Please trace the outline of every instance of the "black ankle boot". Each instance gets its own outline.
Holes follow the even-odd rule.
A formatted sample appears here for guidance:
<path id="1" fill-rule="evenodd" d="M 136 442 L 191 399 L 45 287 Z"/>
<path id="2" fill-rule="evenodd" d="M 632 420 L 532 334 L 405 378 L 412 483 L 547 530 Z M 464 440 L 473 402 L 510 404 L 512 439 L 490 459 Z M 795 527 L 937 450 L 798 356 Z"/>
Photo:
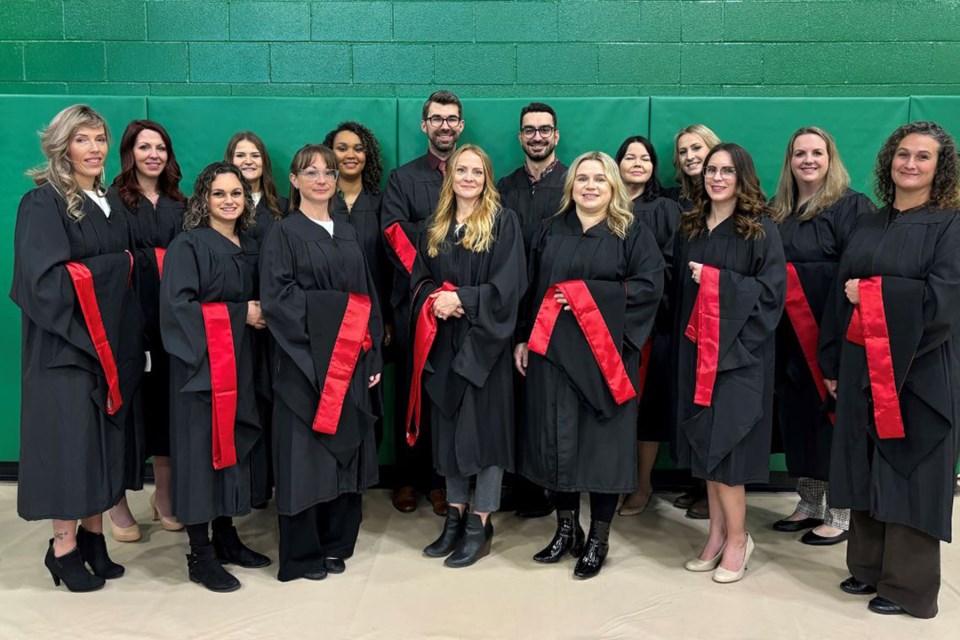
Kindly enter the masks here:
<path id="1" fill-rule="evenodd" d="M 580 579 L 586 579 L 594 577 L 600 572 L 608 552 L 609 547 L 608 540 L 610 523 L 593 520 L 591 525 L 585 551 L 576 564 L 574 571 L 574 577 Z"/>
<path id="2" fill-rule="evenodd" d="M 220 530 L 214 530 L 212 536 L 212 543 L 217 557 L 221 563 L 233 563 L 246 568 L 259 568 L 269 566 L 271 562 L 270 558 L 251 549 L 242 543 L 235 527 L 231 526 Z"/>
<path id="3" fill-rule="evenodd" d="M 483 557 L 489 554 L 492 543 L 492 539 L 494 532 L 492 522 L 492 514 L 488 515 L 487 521 L 484 526 L 479 515 L 471 513 L 466 517 L 466 524 L 463 537 L 456 549 L 444 562 L 445 566 L 453 568 L 460 568 L 470 566 Z"/>
<path id="4" fill-rule="evenodd" d="M 82 558 L 91 568 L 96 576 L 106 579 L 113 579 L 122 576 L 125 570 L 123 566 L 112 561 L 108 554 L 104 535 L 90 532 L 79 526 L 76 537 L 78 549 Z"/>
<path id="5" fill-rule="evenodd" d="M 216 592 L 231 592 L 240 588 L 240 582 L 223 568 L 212 544 L 191 546 L 191 553 L 186 556 L 188 564 L 189 577 L 192 582 L 201 584 L 209 590 Z"/>
<path id="6" fill-rule="evenodd" d="M 457 548 L 464 535 L 466 520 L 460 510 L 454 507 L 448 509 L 442 532 L 438 538 L 424 549 L 423 553 L 427 556 L 433 558 L 439 558 L 448 556 Z"/>
<path id="7" fill-rule="evenodd" d="M 583 551 L 585 534 L 579 523 L 578 511 L 557 509 L 557 528 L 554 536 L 548 546 L 533 556 L 535 562 L 552 564 L 559 562 L 568 551 L 573 557 L 579 557 Z"/>
<path id="8" fill-rule="evenodd" d="M 44 562 L 52 577 L 55 585 L 59 586 L 62 580 L 70 592 L 88 592 L 98 590 L 104 586 L 105 580 L 101 577 L 92 574 L 88 571 L 78 548 L 59 558 L 55 556 L 53 548 L 53 539 L 50 539 L 48 550 L 45 557 Z"/>

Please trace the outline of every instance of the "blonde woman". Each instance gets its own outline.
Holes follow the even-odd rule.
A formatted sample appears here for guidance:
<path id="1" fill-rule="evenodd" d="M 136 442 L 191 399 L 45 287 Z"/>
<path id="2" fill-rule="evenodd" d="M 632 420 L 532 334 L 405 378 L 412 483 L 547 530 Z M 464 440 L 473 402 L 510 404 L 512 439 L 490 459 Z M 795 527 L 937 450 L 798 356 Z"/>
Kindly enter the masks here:
<path id="1" fill-rule="evenodd" d="M 620 494 L 636 492 L 638 482 L 636 447 L 637 396 L 640 352 L 651 332 L 663 288 L 664 262 L 654 236 L 646 225 L 635 222 L 632 205 L 614 159 L 602 152 L 590 152 L 575 159 L 566 175 L 560 213 L 542 223 L 533 241 L 529 261 L 531 290 L 521 311 L 518 343 L 514 353 L 515 365 L 527 382 L 526 422 L 519 439 L 520 472 L 535 483 L 556 492 L 557 530 L 549 545 L 533 557 L 539 563 L 557 563 L 567 554 L 579 557 L 573 576 L 582 580 L 598 575 L 607 555 L 609 530 Z M 591 524 L 587 542 L 579 522 L 580 491 L 590 492 Z"/>
<path id="2" fill-rule="evenodd" d="M 428 557 L 446 557 L 445 565 L 454 568 L 469 566 L 489 553 L 493 534 L 491 513 L 498 509 L 503 472 L 514 470 L 514 424 L 511 349 L 519 303 L 527 285 L 521 229 L 515 212 L 501 208 L 489 157 L 478 146 L 466 145 L 451 155 L 436 210 L 421 233 L 410 285 L 416 324 L 414 347 L 414 374 L 408 413 L 408 443 L 416 441 L 421 404 L 429 401 L 434 467 L 445 480 L 449 507 L 440 537 L 423 550 Z M 476 477 L 476 497 L 470 501 L 471 478 Z"/>
<path id="3" fill-rule="evenodd" d="M 22 312 L 21 454 L 19 464 L 18 512 L 25 520 L 52 520 L 53 532 L 44 562 L 57 586 L 62 580 L 70 591 L 91 591 L 103 587 L 104 580 L 123 576 L 124 568 L 110 560 L 102 531 L 102 515 L 123 497 L 125 486 L 125 452 L 130 445 L 128 429 L 143 361 L 139 307 L 129 280 L 132 268 L 131 235 L 121 199 L 104 184 L 104 168 L 110 137 L 104 117 L 86 105 L 74 105 L 58 113 L 41 135 L 46 164 L 31 173 L 38 186 L 23 197 L 18 210 L 14 241 L 14 267 L 10 297 Z"/>
<path id="4" fill-rule="evenodd" d="M 675 176 L 678 186 L 665 191 L 664 195 L 678 202 L 683 210 L 688 211 L 693 208 L 694 201 L 703 183 L 703 161 L 712 148 L 720 143 L 720 138 L 709 128 L 705 125 L 697 123 L 689 125 L 679 130 L 674 137 L 673 165 L 675 169 Z"/>

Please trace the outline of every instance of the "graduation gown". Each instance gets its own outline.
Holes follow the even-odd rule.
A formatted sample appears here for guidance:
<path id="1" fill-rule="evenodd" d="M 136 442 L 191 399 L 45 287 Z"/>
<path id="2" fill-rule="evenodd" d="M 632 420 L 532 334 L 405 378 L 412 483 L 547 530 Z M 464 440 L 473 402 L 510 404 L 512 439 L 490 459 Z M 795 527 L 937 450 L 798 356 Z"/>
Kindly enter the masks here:
<path id="1" fill-rule="evenodd" d="M 239 516 L 250 512 L 251 504 L 250 455 L 261 434 L 254 390 L 254 329 L 246 324 L 248 301 L 255 299 L 257 252 L 256 243 L 242 232 L 239 247 L 211 227 L 199 227 L 178 235 L 168 248 L 160 290 L 160 324 L 163 343 L 170 356 L 171 439 L 174 515 L 185 524 L 206 523 L 219 516 Z M 221 403 L 212 396 L 224 393 L 219 377 L 223 361 L 235 372 L 235 397 L 222 405 L 235 404 L 234 420 L 223 419 Z M 208 324 L 204 306 L 214 303 L 227 314 L 219 328 Z"/>
<path id="2" fill-rule="evenodd" d="M 838 398 L 829 477 L 831 507 L 868 511 L 875 520 L 909 526 L 941 540 L 950 541 L 955 475 L 960 439 L 957 393 L 960 389 L 960 254 L 960 211 L 919 207 L 902 213 L 888 206 L 875 214 L 862 216 L 840 262 L 832 309 L 824 315 L 818 360 L 826 379 L 838 379 Z M 860 333 L 851 327 L 854 309 L 842 289 L 850 278 L 860 278 Z M 870 354 L 862 345 L 864 332 L 872 336 Z M 889 343 L 889 357 L 881 355 Z"/>
<path id="3" fill-rule="evenodd" d="M 564 182 L 568 167 L 558 161 L 551 171 L 538 182 L 531 183 L 524 165 L 498 181 L 497 186 L 503 208 L 513 210 L 519 219 L 525 252 L 529 253 L 531 242 L 542 221 L 557 214 L 560 208 Z"/>
<path id="4" fill-rule="evenodd" d="M 339 192 L 331 202 L 331 211 L 346 216 L 357 231 L 366 260 L 374 280 L 384 324 L 390 324 L 393 320 L 392 308 L 389 303 L 391 283 L 393 279 L 393 267 L 387 255 L 380 223 L 380 212 L 383 195 L 379 193 L 372 193 L 364 189 L 360 193 L 354 203 L 352 209 L 348 210 L 345 200 Z"/>
<path id="5" fill-rule="evenodd" d="M 359 493 L 378 482 L 378 472 L 374 427 L 380 412 L 380 385 L 368 389 L 368 377 L 381 371 L 380 345 L 382 341 L 382 326 L 374 283 L 364 258 L 360 236 L 345 215 L 333 214 L 334 236 L 297 210 L 280 222 L 264 243 L 261 265 L 261 302 L 269 329 L 278 344 L 275 371 L 272 454 L 276 484 L 276 504 L 279 515 L 295 515 L 319 503 L 328 502 L 345 493 Z M 369 343 L 349 357 L 338 356 L 343 332 L 357 332 L 353 338 Z M 366 322 L 360 321 L 349 301 L 356 296 L 367 298 Z M 329 404 L 339 408 L 339 417 L 323 408 Z M 349 371 L 349 379 L 336 377 Z"/>
<path id="6" fill-rule="evenodd" d="M 749 241 L 736 234 L 733 215 L 708 232 L 691 241 L 677 233 L 674 267 L 676 311 L 674 344 L 678 406 L 677 454 L 679 466 L 690 468 L 692 476 L 732 486 L 768 482 L 771 440 L 775 333 L 784 305 L 786 272 L 782 246 L 776 225 L 766 217 L 762 221 L 765 237 Z M 692 280 L 688 266 L 689 260 L 705 264 L 700 286 Z M 693 313 L 700 292 L 702 314 Z M 708 270 L 716 276 L 711 287 Z M 699 322 L 699 334 L 690 326 Z"/>
<path id="7" fill-rule="evenodd" d="M 14 236 L 14 262 L 10 298 L 21 310 L 21 446 L 19 464 L 18 513 L 26 520 L 54 519 L 75 520 L 102 513 L 114 505 L 137 478 L 129 477 L 131 452 L 142 451 L 138 444 L 137 391 L 144 362 L 142 347 L 142 317 L 132 281 L 132 241 L 129 224 L 115 190 L 107 191 L 112 213 L 108 218 L 98 205 L 84 195 L 82 220 L 78 222 L 68 216 L 66 202 L 49 183 L 29 191 L 20 202 Z M 78 296 L 73 277 L 88 283 L 91 276 L 94 285 Z M 106 339 L 96 347 L 91 335 L 102 335 Z"/>
<path id="8" fill-rule="evenodd" d="M 803 210 L 795 212 L 779 225 L 785 258 L 792 272 L 788 277 L 788 294 L 784 313 L 777 328 L 776 341 L 775 405 L 788 471 L 792 476 L 813 478 L 824 481 L 828 480 L 833 423 L 826 409 L 827 395 L 818 366 L 815 374 L 808 360 L 816 361 L 819 328 L 828 297 L 834 286 L 840 258 L 860 215 L 874 211 L 873 204 L 862 194 L 849 189 L 839 200 L 810 220 L 797 221 Z"/>
<path id="9" fill-rule="evenodd" d="M 650 229 L 662 254 L 666 267 L 665 271 L 664 294 L 661 299 L 653 332 L 642 353 L 640 378 L 642 387 L 637 391 L 640 398 L 637 438 L 642 441 L 667 442 L 674 440 L 673 411 L 670 398 L 671 389 L 670 344 L 673 322 L 669 302 L 670 280 L 672 269 L 672 255 L 676 232 L 682 212 L 678 204 L 669 198 L 658 197 L 646 202 L 642 196 L 634 200 L 633 211 L 635 218 Z"/>
<path id="10" fill-rule="evenodd" d="M 497 466 L 509 471 L 514 469 L 514 422 L 512 348 L 519 302 L 528 284 L 520 226 L 515 213 L 502 208 L 496 215 L 493 228 L 494 242 L 489 251 L 479 252 L 470 251 L 459 244 L 455 221 L 451 221 L 445 241 L 436 257 L 427 256 L 427 231 L 420 233 L 417 258 L 411 280 L 414 317 L 422 317 L 416 328 L 416 345 L 425 340 L 426 324 L 436 324 L 436 331 L 422 377 L 422 386 L 432 405 L 430 414 L 435 469 L 442 476 L 471 476 L 488 467 Z M 453 285 L 465 311 L 464 317 L 438 320 L 433 315 L 429 296 L 445 283 Z"/>
<path id="11" fill-rule="evenodd" d="M 674 187 L 665 188 L 662 192 L 661 196 L 672 200 L 678 204 L 683 212 L 691 211 L 693 207 L 693 202 L 681 197 L 681 186 L 672 186 Z"/>
<path id="12" fill-rule="evenodd" d="M 519 436 L 518 466 L 520 473 L 538 485 L 557 491 L 633 492 L 637 485 L 636 433 L 639 354 L 652 329 L 662 291 L 664 263 L 651 231 L 643 224 L 632 224 L 625 239 L 615 236 L 603 222 L 584 232 L 574 209 L 544 221 L 534 240 L 529 261 L 531 287 L 521 311 L 518 341 L 530 343 L 527 377 L 526 421 Z M 573 313 L 559 310 L 544 355 L 534 352 L 535 329 L 549 292 L 556 284 L 580 280 L 579 289 L 587 289 L 599 313 L 587 313 L 599 325 L 586 334 Z M 612 387 L 587 340 L 601 343 L 604 362 L 620 373 L 616 387 Z M 622 396 L 613 397 L 613 388 Z"/>

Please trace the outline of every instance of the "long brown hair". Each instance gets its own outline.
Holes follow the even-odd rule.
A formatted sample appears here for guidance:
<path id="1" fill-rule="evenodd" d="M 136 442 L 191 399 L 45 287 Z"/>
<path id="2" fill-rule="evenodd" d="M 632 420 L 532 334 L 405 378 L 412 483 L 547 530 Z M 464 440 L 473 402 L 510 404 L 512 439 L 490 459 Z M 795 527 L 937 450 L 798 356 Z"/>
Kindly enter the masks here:
<path id="1" fill-rule="evenodd" d="M 737 184 L 736 193 L 737 200 L 734 215 L 735 232 L 746 240 L 755 240 L 765 237 L 761 219 L 770 214 L 766 196 L 762 190 L 752 157 L 743 147 L 734 143 L 721 143 L 712 148 L 703 162 L 704 173 L 710 160 L 716 153 L 726 152 L 731 156 L 736 173 Z M 704 180 L 702 180 L 698 191 L 695 195 L 694 206 L 691 211 L 682 213 L 680 229 L 686 239 L 691 240 L 703 234 L 707 229 L 706 219 L 710 212 L 712 204 L 706 189 Z"/>
<path id="2" fill-rule="evenodd" d="M 291 162 L 290 169 L 290 174 L 294 175 L 298 175 L 304 170 L 309 167 L 315 155 L 321 156 L 327 168 L 335 171 L 337 166 L 335 155 L 330 148 L 319 144 L 307 144 L 300 148 L 295 154 Z M 290 212 L 299 209 L 302 201 L 300 190 L 295 187 L 291 184 L 290 189 L 289 208 Z M 331 188 L 336 189 L 335 183 Z"/>
<path id="3" fill-rule="evenodd" d="M 121 138 L 119 149 L 121 164 L 121 171 L 115 178 L 112 184 L 117 190 L 127 210 L 135 215 L 138 210 L 140 197 L 143 195 L 138 181 L 134 151 L 138 135 L 145 130 L 150 130 L 159 134 L 167 150 L 167 160 L 163 171 L 157 179 L 157 189 L 160 194 L 181 203 L 185 203 L 187 199 L 179 187 L 182 174 L 174 152 L 172 140 L 164 127 L 155 121 L 142 119 L 130 121 Z"/>
<path id="4" fill-rule="evenodd" d="M 850 186 L 850 177 L 842 161 L 834 139 L 827 131 L 815 126 L 806 126 L 799 129 L 792 135 L 787 145 L 777 189 L 771 204 L 773 210 L 772 219 L 779 224 L 792 214 L 796 206 L 798 187 L 792 168 L 793 146 L 797 138 L 802 135 L 815 135 L 824 141 L 828 158 L 827 172 L 822 183 L 807 203 L 805 209 L 798 219 L 802 221 L 810 220 L 839 200 Z"/>
<path id="5" fill-rule="evenodd" d="M 244 191 L 244 211 L 235 223 L 235 228 L 237 232 L 250 229 L 255 225 L 255 208 L 253 204 L 250 185 L 239 169 L 230 162 L 217 162 L 209 165 L 202 171 L 195 181 L 193 193 L 188 201 L 183 224 L 184 231 L 203 226 L 210 226 L 210 216 L 208 200 L 211 190 L 212 184 L 218 175 L 231 174 L 237 177 Z"/>
<path id="6" fill-rule="evenodd" d="M 681 200 L 693 201 L 702 183 L 702 174 L 693 177 L 689 176 L 683 171 L 678 152 L 679 140 L 681 136 L 688 134 L 696 135 L 701 138 L 707 147 L 711 149 L 720 144 L 720 139 L 710 128 L 703 124 L 696 123 L 687 126 L 679 130 L 674 137 L 673 154 L 672 162 L 675 169 L 675 178 L 681 188 L 680 195 Z"/>
<path id="7" fill-rule="evenodd" d="M 876 195 L 885 204 L 891 207 L 895 199 L 896 186 L 893 182 L 891 174 L 892 161 L 897 148 L 902 140 L 910 134 L 920 134 L 934 139 L 939 145 L 936 170 L 931 188 L 929 204 L 936 208 L 960 208 L 960 169 L 958 169 L 958 150 L 954 138 L 935 122 L 927 121 L 920 121 L 904 125 L 895 130 L 884 143 L 878 155 L 875 169 L 876 187 Z"/>
<path id="8" fill-rule="evenodd" d="M 620 175 L 618 164 L 607 154 L 599 151 L 591 151 L 583 154 L 575 159 L 568 169 L 564 182 L 558 215 L 576 206 L 573 200 L 573 189 L 578 168 L 585 161 L 596 161 L 602 165 L 604 174 L 611 188 L 611 198 L 606 214 L 606 223 L 609 229 L 619 238 L 626 239 L 629 228 L 635 221 L 632 211 L 632 202 Z"/>
<path id="9" fill-rule="evenodd" d="M 283 217 L 283 212 L 280 207 L 278 193 L 273 173 L 271 159 L 264 143 L 260 137 L 251 131 L 241 131 L 234 134 L 228 142 L 224 155 L 224 161 L 233 163 L 233 158 L 237 145 L 242 141 L 249 141 L 255 146 L 261 155 L 262 165 L 262 174 L 260 180 L 261 193 L 267 204 L 268 209 L 278 221 Z"/>
<path id="10" fill-rule="evenodd" d="M 447 162 L 448 169 L 442 185 L 436 211 L 428 223 L 427 238 L 427 252 L 430 257 L 436 257 L 439 253 L 439 248 L 446 238 L 451 221 L 455 219 L 457 211 L 455 194 L 453 190 L 453 184 L 458 160 L 465 153 L 470 152 L 480 157 L 484 170 L 484 185 L 478 201 L 473 211 L 464 223 L 464 232 L 461 243 L 464 248 L 474 252 L 484 252 L 489 250 L 494 242 L 493 229 L 496 214 L 500 209 L 500 197 L 496 188 L 491 159 L 478 145 L 469 144 L 456 149 Z"/>

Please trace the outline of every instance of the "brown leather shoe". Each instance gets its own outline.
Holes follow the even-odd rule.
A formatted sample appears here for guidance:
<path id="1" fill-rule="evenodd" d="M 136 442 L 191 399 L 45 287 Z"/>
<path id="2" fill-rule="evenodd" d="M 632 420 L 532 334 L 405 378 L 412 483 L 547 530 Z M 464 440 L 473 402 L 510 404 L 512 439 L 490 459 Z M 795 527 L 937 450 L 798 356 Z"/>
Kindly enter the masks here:
<path id="1" fill-rule="evenodd" d="M 686 513 L 686 517 L 690 519 L 694 519 L 698 520 L 709 519 L 709 506 L 708 499 L 704 497 L 693 504 L 689 507 Z"/>
<path id="2" fill-rule="evenodd" d="M 409 513 L 415 511 L 417 507 L 417 501 L 414 487 L 408 486 L 394 490 L 392 501 L 394 508 L 403 513 Z"/>
<path id="3" fill-rule="evenodd" d="M 428 496 L 435 514 L 444 518 L 447 514 L 448 508 L 445 491 L 442 489 L 434 489 L 429 492 Z"/>

